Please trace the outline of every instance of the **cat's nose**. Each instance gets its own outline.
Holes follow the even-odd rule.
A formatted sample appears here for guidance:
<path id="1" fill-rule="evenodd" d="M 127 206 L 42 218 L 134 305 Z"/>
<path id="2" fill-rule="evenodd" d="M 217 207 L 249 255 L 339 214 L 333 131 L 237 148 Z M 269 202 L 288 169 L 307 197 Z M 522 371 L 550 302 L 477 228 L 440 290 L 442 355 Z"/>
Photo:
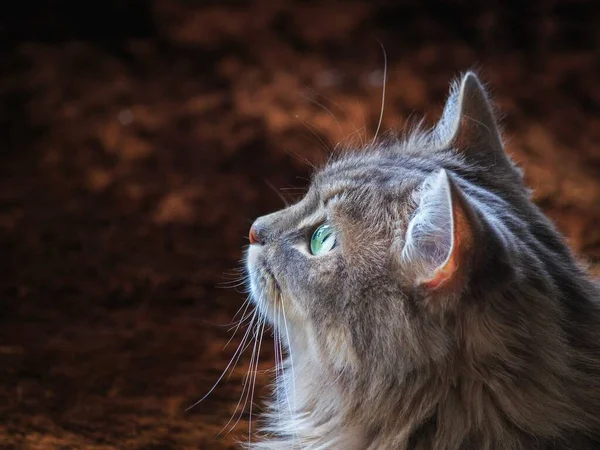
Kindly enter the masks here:
<path id="1" fill-rule="evenodd" d="M 251 227 L 249 233 L 249 240 L 251 245 L 254 244 L 263 244 L 262 240 L 261 239 L 258 227 L 256 223 L 254 223 Z"/>

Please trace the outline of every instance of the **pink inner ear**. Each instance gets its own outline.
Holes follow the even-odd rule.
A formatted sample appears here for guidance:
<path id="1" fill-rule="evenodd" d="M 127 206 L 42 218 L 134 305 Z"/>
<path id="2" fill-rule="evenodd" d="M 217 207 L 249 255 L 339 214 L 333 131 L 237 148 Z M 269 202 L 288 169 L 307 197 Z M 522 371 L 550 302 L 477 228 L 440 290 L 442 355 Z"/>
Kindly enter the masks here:
<path id="1" fill-rule="evenodd" d="M 451 280 L 458 267 L 454 257 L 454 252 L 444 265 L 436 268 L 432 277 L 424 281 L 423 285 L 429 289 L 434 290 L 444 285 Z"/>
<path id="2" fill-rule="evenodd" d="M 474 230 L 469 206 L 465 197 L 445 170 L 441 170 L 438 174 L 432 176 L 424 182 L 416 212 L 407 229 L 405 245 L 402 251 L 402 257 L 408 271 L 411 275 L 414 283 L 430 290 L 447 289 L 454 291 L 461 291 L 467 275 L 470 255 L 474 244 Z"/>
<path id="3" fill-rule="evenodd" d="M 453 220 L 453 242 L 448 257 L 444 263 L 435 269 L 431 277 L 424 281 L 423 285 L 429 289 L 434 290 L 447 287 L 454 285 L 459 289 L 464 277 L 464 270 L 459 270 L 465 267 L 464 260 L 468 257 L 473 245 L 473 230 L 468 217 L 461 200 L 458 197 L 454 191 L 451 196 Z"/>

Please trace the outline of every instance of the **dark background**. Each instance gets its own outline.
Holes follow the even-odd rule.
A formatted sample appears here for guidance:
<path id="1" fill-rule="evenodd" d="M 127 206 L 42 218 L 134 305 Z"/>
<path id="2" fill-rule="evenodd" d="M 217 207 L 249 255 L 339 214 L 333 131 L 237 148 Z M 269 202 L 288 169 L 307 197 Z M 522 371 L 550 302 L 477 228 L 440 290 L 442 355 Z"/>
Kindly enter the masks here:
<path id="1" fill-rule="evenodd" d="M 389 60 L 384 129 L 400 129 L 408 120 L 424 116 L 431 122 L 439 117 L 450 79 L 469 68 L 478 68 L 503 112 L 508 150 L 525 169 L 536 200 L 556 222 L 574 248 L 596 268 L 600 265 L 600 30 L 599 2 L 540 2 L 392 1 L 388 2 L 155 0 L 72 2 L 9 2 L 0 17 L 0 449 L 231 449 L 235 439 L 247 439 L 247 413 L 229 436 L 214 438 L 234 412 L 250 357 L 248 350 L 228 382 L 188 413 L 184 410 L 208 391 L 228 362 L 240 338 L 222 350 L 230 336 L 227 326 L 245 297 L 241 289 L 222 289 L 219 284 L 234 279 L 252 219 L 283 205 L 269 183 L 291 198 L 306 186 L 311 164 L 321 163 L 334 145 L 357 146 L 374 135 L 381 106 L 382 42 Z M 255 410 L 259 407 L 273 364 L 272 344 L 266 336 L 262 351 Z"/>

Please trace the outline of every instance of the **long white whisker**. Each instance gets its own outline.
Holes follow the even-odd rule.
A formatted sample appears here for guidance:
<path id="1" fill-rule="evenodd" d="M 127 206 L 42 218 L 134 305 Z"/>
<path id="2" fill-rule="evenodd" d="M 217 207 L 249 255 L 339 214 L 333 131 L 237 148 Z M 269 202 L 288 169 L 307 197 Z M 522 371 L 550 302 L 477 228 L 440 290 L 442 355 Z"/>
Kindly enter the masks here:
<path id="1" fill-rule="evenodd" d="M 213 392 L 216 387 L 224 377 L 228 370 L 232 365 L 237 353 L 241 353 L 244 352 L 239 350 L 242 348 L 243 340 L 234 353 L 228 364 L 223 372 L 217 380 L 209 391 L 199 400 L 187 408 L 185 411 L 188 411 L 196 406 L 203 401 Z M 236 363 L 237 365 L 237 358 Z M 239 354 L 238 357 L 239 360 Z"/>
<path id="2" fill-rule="evenodd" d="M 261 322 L 261 318 L 259 317 L 253 337 L 254 339 L 254 344 L 251 357 L 246 375 L 244 377 L 243 388 L 239 399 L 235 409 L 231 417 L 219 433 L 218 436 L 225 430 L 235 417 L 242 401 L 244 398 L 244 405 L 243 405 L 237 420 L 233 425 L 227 432 L 226 434 L 232 431 L 239 422 L 242 416 L 246 406 L 249 393 L 249 388 L 247 391 L 247 387 L 250 388 L 248 383 L 253 365 L 254 357 L 255 359 L 256 344 L 258 340 L 258 331 L 260 328 Z"/>
<path id="3" fill-rule="evenodd" d="M 255 311 L 250 311 L 237 321 L 233 324 L 231 324 L 230 329 L 229 327 L 228 332 L 230 332 L 235 329 L 237 332 L 237 328 L 241 326 L 242 324 L 246 322 L 253 316 L 254 312 Z M 232 336 L 235 336 L 235 332 L 234 330 L 234 335 Z"/>
<path id="4" fill-rule="evenodd" d="M 245 300 L 242 304 L 238 309 L 232 318 L 229 324 L 224 324 L 224 326 L 230 326 L 236 323 L 236 317 L 241 313 L 239 312 L 243 310 L 242 316 L 244 315 L 247 309 L 249 304 L 251 303 L 251 299 L 249 295 L 247 295 Z"/>
<path id="5" fill-rule="evenodd" d="M 330 109 L 329 109 L 324 105 L 316 100 L 311 98 L 304 94 L 300 93 L 300 95 L 317 106 L 321 107 L 323 110 L 333 118 L 342 136 L 344 134 L 341 125 L 338 120 Z M 322 97 L 327 100 L 332 101 L 325 96 L 318 93 L 314 90 L 309 87 L 305 88 L 310 91 L 314 94 Z"/>
<path id="6" fill-rule="evenodd" d="M 273 331 L 273 339 L 275 358 L 275 392 L 277 409 L 278 417 L 278 423 L 281 424 L 280 397 L 280 386 L 279 369 L 283 363 L 282 358 L 279 351 L 279 339 L 277 325 L 278 327 L 278 314 L 279 314 L 277 302 L 275 302 L 275 313 Z"/>
<path id="7" fill-rule="evenodd" d="M 221 327 L 230 327 L 228 331 L 231 331 L 231 329 L 245 320 L 253 313 L 249 313 L 247 316 L 245 313 L 247 309 L 250 302 L 250 298 L 248 295 L 246 299 L 242 304 L 233 317 L 229 323 L 219 324 L 213 324 L 214 326 Z M 243 317 L 237 320 L 235 320 L 240 313 L 243 308 L 244 312 Z"/>
<path id="8" fill-rule="evenodd" d="M 355 134 L 359 137 L 361 145 L 361 147 L 364 147 L 366 143 L 365 142 L 365 137 L 362 136 L 361 131 L 365 131 L 365 126 L 358 128 L 354 125 L 353 126 L 355 130 L 347 136 L 345 138 L 346 141 L 351 142 L 351 137 L 352 139 Z"/>
<path id="9" fill-rule="evenodd" d="M 284 328 L 285 328 L 288 345 L 289 356 L 290 360 L 290 364 L 292 379 L 293 409 L 289 398 L 289 392 L 288 395 L 288 403 L 293 411 L 296 411 L 296 380 L 294 366 L 290 335 L 287 323 L 286 315 L 285 310 L 285 304 L 282 298 L 281 301 L 282 311 L 282 315 L 284 322 Z M 295 414 L 291 413 L 290 422 L 295 423 L 294 419 L 294 415 Z M 297 432 L 295 429 L 294 434 L 294 443 L 297 437 Z"/>
<path id="10" fill-rule="evenodd" d="M 384 113 L 385 101 L 386 86 L 387 78 L 387 54 L 383 45 L 381 42 L 379 42 L 383 52 L 384 60 L 384 71 L 383 78 L 382 95 L 381 110 L 380 114 L 379 121 L 375 134 L 371 143 L 374 144 L 379 132 L 382 122 Z"/>
<path id="11" fill-rule="evenodd" d="M 338 120 L 335 116 L 331 110 L 326 107 L 321 103 L 315 100 L 303 95 L 306 98 L 313 103 L 322 108 L 334 119 L 342 136 L 344 135 L 342 128 Z M 343 112 L 344 111 L 341 105 L 333 100 L 324 95 L 317 92 L 313 89 L 305 87 L 314 94 L 317 95 L 330 102 Z M 351 124 L 354 129 L 353 133 L 352 133 L 344 138 L 346 141 L 351 135 L 357 134 L 361 140 L 362 147 L 364 144 L 363 139 L 360 133 L 360 131 L 352 121 Z"/>
<path id="12" fill-rule="evenodd" d="M 328 153 L 331 153 L 331 145 L 328 145 L 324 140 L 314 129 L 315 127 L 312 126 L 302 119 L 297 115 L 294 115 L 295 120 L 296 119 L 304 125 L 313 135 L 315 137 L 318 139 Z M 315 167 L 314 164 L 313 167 Z"/>
<path id="13" fill-rule="evenodd" d="M 236 287 L 243 284 L 247 283 L 249 277 L 245 276 L 243 277 L 238 277 L 232 280 L 225 281 L 217 283 L 215 287 L 221 288 Z"/>
<path id="14" fill-rule="evenodd" d="M 256 311 L 250 323 L 249 324 L 245 334 L 240 345 L 244 347 L 238 353 L 235 362 L 233 366 L 226 379 L 227 382 L 233 373 L 234 369 L 238 362 L 241 356 L 251 344 L 252 340 L 248 340 L 248 336 L 250 332 L 253 328 L 252 325 L 256 319 L 258 313 Z"/>
<path id="15" fill-rule="evenodd" d="M 264 323 L 264 318 L 260 317 L 258 323 L 254 337 L 254 343 L 252 352 L 252 356 L 249 364 L 249 368 L 244 381 L 244 387 L 242 393 L 242 397 L 245 391 L 246 393 L 243 405 L 237 420 L 232 426 L 227 433 L 231 432 L 237 425 L 241 419 L 245 410 L 250 394 L 250 381 L 252 378 L 252 371 L 257 355 L 256 356 L 257 345 L 259 341 L 259 334 L 261 325 Z M 232 417 L 232 420 L 235 416 L 239 403 L 239 401 Z M 230 422 L 224 426 L 228 427 L 227 426 Z M 241 396 L 240 401 L 241 403 Z"/>
<path id="16" fill-rule="evenodd" d="M 282 310 L 282 316 L 284 321 L 284 325 L 286 333 L 288 344 L 289 355 L 290 359 L 290 363 L 292 375 L 292 385 L 294 400 L 294 411 L 295 409 L 295 402 L 296 388 L 295 383 L 296 377 L 295 379 L 294 365 L 290 337 L 287 322 L 285 309 L 285 305 L 284 301 L 281 302 Z"/>
<path id="17" fill-rule="evenodd" d="M 262 325 L 262 329 L 260 333 L 256 360 L 255 365 L 255 370 L 250 399 L 249 411 L 248 434 L 249 432 L 248 439 L 249 444 L 251 441 L 252 416 L 253 400 L 255 389 L 258 372 L 259 361 L 260 355 L 260 351 L 265 328 L 266 320 L 264 320 Z"/>
<path id="18" fill-rule="evenodd" d="M 237 323 L 237 325 L 235 325 L 235 330 L 234 330 L 232 335 L 228 341 L 225 345 L 224 348 L 226 348 L 233 339 L 242 323 L 248 318 L 251 317 L 254 312 L 252 312 L 247 315 L 246 316 L 246 311 L 247 311 L 251 303 L 248 297 L 244 303 L 245 303 L 245 307 L 241 318 Z"/>
<path id="19" fill-rule="evenodd" d="M 268 186 L 280 199 L 284 204 L 286 207 L 290 206 L 290 203 L 289 202 L 283 195 L 273 184 L 266 180 L 264 180 L 265 182 Z"/>
<path id="20" fill-rule="evenodd" d="M 309 161 L 307 158 L 303 157 L 291 149 L 287 147 L 283 149 L 290 155 L 294 157 L 299 161 L 308 166 L 312 169 L 315 170 L 317 169 L 316 165 Z M 321 140 L 324 146 L 326 144 Z M 325 146 L 328 152 L 329 152 L 329 149 Z"/>
<path id="21" fill-rule="evenodd" d="M 286 400 L 291 418 L 293 417 L 293 412 L 290 399 L 287 382 L 286 381 L 284 368 L 283 351 L 283 345 L 280 333 L 278 335 L 278 341 L 279 351 L 281 359 L 281 364 L 280 369 L 283 380 L 283 384 L 284 390 L 286 396 Z M 277 319 L 278 323 L 277 322 L 278 329 L 281 329 L 280 318 L 278 315 Z M 280 303 L 282 300 L 280 296 Z"/>

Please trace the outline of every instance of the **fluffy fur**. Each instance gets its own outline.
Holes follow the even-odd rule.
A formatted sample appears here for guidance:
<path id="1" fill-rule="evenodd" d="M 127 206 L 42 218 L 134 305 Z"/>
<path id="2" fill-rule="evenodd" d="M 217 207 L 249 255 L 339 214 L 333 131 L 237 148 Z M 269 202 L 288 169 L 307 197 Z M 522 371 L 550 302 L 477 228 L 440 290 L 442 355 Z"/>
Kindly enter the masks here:
<path id="1" fill-rule="evenodd" d="M 250 246 L 246 262 L 252 296 L 259 310 L 280 335 L 288 354 L 267 418 L 262 441 L 252 446 L 259 449 L 412 449 L 418 450 L 515 449 L 600 449 L 600 293 L 552 225 L 530 199 L 520 172 L 505 154 L 495 118 L 484 88 L 473 73 L 467 73 L 453 88 L 439 124 L 429 133 L 415 133 L 405 140 L 344 154 L 315 174 L 308 192 L 301 202 L 257 220 L 253 227 L 258 242 Z M 313 230 L 326 221 L 337 230 L 337 245 L 326 255 L 312 256 L 308 247 Z"/>

